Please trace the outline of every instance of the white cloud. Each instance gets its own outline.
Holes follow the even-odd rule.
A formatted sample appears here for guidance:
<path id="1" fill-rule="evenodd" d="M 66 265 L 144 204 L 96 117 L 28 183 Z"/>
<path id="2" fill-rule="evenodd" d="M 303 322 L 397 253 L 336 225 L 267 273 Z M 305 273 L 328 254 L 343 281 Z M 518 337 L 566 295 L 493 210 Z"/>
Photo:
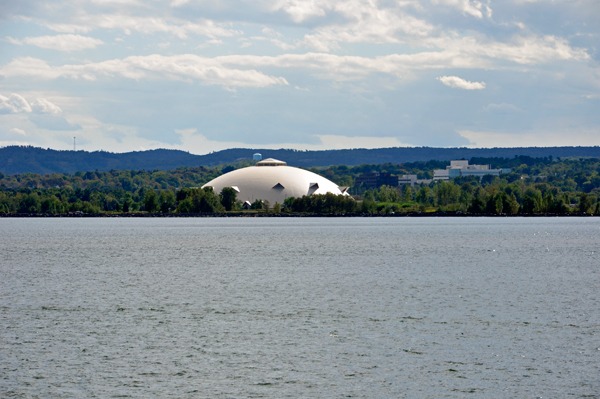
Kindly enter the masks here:
<path id="1" fill-rule="evenodd" d="M 531 65 L 550 62 L 557 60 L 583 60 L 591 58 L 585 49 L 571 47 L 567 40 L 553 36 L 535 37 L 536 36 L 528 37 L 516 36 L 509 43 L 499 42 L 478 42 L 473 38 L 466 38 L 454 44 L 466 53 L 472 52 L 479 55 L 497 59 L 502 59 L 521 64 Z"/>
<path id="2" fill-rule="evenodd" d="M 315 149 L 335 149 L 358 148 L 368 148 L 366 149 L 376 148 L 407 147 L 409 144 L 404 143 L 393 137 L 368 137 L 362 136 L 352 137 L 333 135 L 317 135 L 321 142 L 321 145 L 317 145 Z"/>
<path id="3" fill-rule="evenodd" d="M 273 2 L 272 11 L 283 10 L 288 14 L 294 22 L 299 23 L 314 17 L 324 16 L 327 10 L 332 8 L 332 2 L 328 1 L 308 0 L 281 0 Z"/>
<path id="4" fill-rule="evenodd" d="M 64 35 L 29 37 L 24 39 L 25 43 L 37 46 L 43 48 L 61 51 L 79 51 L 87 49 L 93 49 L 100 45 L 105 44 L 101 40 L 89 37 L 78 35 L 66 34 Z"/>
<path id="5" fill-rule="evenodd" d="M 15 146 L 27 146 L 32 144 L 32 143 L 21 141 L 0 141 L 0 147 Z"/>
<path id="6" fill-rule="evenodd" d="M 216 59 L 212 59 L 189 54 L 173 56 L 164 56 L 155 54 L 148 56 L 135 56 L 96 63 L 91 63 L 76 65 L 66 65 L 58 67 L 52 67 L 42 60 L 28 57 L 16 59 L 0 69 L 0 75 L 7 77 L 34 77 L 44 79 L 55 79 L 60 77 L 76 79 L 96 80 L 98 75 L 107 76 L 120 76 L 134 80 L 157 78 L 163 78 L 179 80 L 186 79 L 195 79 L 210 85 L 220 85 L 228 87 L 265 87 L 275 85 L 288 85 L 287 81 L 281 77 L 269 76 L 253 69 L 249 70 L 232 69 L 225 66 Z"/>
<path id="7" fill-rule="evenodd" d="M 17 128 L 13 128 L 9 130 L 9 132 L 19 134 L 17 135 L 27 136 L 27 134 L 24 130 Z"/>
<path id="8" fill-rule="evenodd" d="M 282 49 L 286 50 L 293 49 L 295 46 L 284 42 L 280 40 L 275 38 L 271 38 L 260 36 L 254 36 L 249 39 L 251 39 L 257 41 L 267 41 Z M 248 46 L 250 45 L 252 44 L 248 44 Z M 244 45 L 241 46 L 244 47 Z"/>
<path id="9" fill-rule="evenodd" d="M 547 147 L 556 146 L 600 146 L 600 128 L 584 128 L 578 127 L 565 130 L 554 131 L 548 130 L 539 131 L 510 133 L 489 131 L 477 131 L 463 130 L 459 131 L 460 135 L 470 140 L 472 144 L 469 146 L 474 148 L 481 147 L 491 148 L 496 147 L 526 147 L 530 146 L 535 147 L 543 146 Z"/>
<path id="10" fill-rule="evenodd" d="M 13 92 L 9 97 L 5 97 L 0 94 L 0 114 L 8 114 L 27 113 L 31 113 L 32 110 L 28 102 L 21 96 Z"/>
<path id="11" fill-rule="evenodd" d="M 21 45 L 23 44 L 21 40 L 16 39 L 9 36 L 8 36 L 3 40 L 9 43 L 17 45 Z"/>
<path id="12" fill-rule="evenodd" d="M 377 2 L 358 3 L 354 2 L 333 2 L 330 7 L 336 13 L 342 17 L 345 23 L 337 22 L 315 28 L 314 33 L 306 34 L 301 44 L 319 51 L 326 51 L 337 48 L 340 43 L 409 43 L 415 40 L 424 38 L 434 33 L 436 29 L 433 25 L 422 19 L 417 18 L 407 13 L 401 8 L 381 8 Z"/>
<path id="13" fill-rule="evenodd" d="M 81 130 L 82 126 L 78 124 L 74 124 L 69 122 L 64 118 L 60 116 L 49 114 L 42 114 L 40 115 L 34 115 L 30 116 L 30 121 L 34 123 L 37 127 L 48 130 L 55 131 L 72 131 Z"/>
<path id="14" fill-rule="evenodd" d="M 45 114 L 59 114 L 63 111 L 59 107 L 44 98 L 39 98 L 31 102 L 31 107 L 34 112 Z"/>
<path id="15" fill-rule="evenodd" d="M 492 16 L 491 15 L 491 9 L 487 6 L 478 1 L 460 0 L 432 0 L 432 4 L 444 4 L 455 8 L 459 10 L 464 14 L 468 14 L 477 18 L 482 18 L 483 16 L 482 9 L 484 9 L 488 17 Z"/>
<path id="16" fill-rule="evenodd" d="M 211 38 L 220 37 L 229 37 L 241 34 L 241 32 L 227 28 L 228 24 L 218 24 L 213 21 L 205 19 L 198 21 L 190 22 L 172 18 L 168 20 L 162 17 L 146 17 L 134 16 L 123 14 L 104 14 L 94 15 L 84 14 L 74 19 L 74 23 L 66 24 L 45 24 L 48 28 L 58 32 L 70 33 L 81 32 L 85 33 L 95 29 L 121 30 L 129 36 L 133 30 L 144 34 L 164 33 L 168 33 L 181 39 L 187 38 L 189 33 L 207 36 Z"/>
<path id="17" fill-rule="evenodd" d="M 208 58 L 190 54 L 166 56 L 158 55 L 136 56 L 99 62 L 74 65 L 50 66 L 45 61 L 29 57 L 18 58 L 0 68 L 0 75 L 7 77 L 27 76 L 49 79 L 63 77 L 76 79 L 95 80 L 100 76 L 121 76 L 132 79 L 158 78 L 175 79 L 196 79 L 205 83 L 234 87 L 263 87 L 288 83 L 283 77 L 269 76 L 257 70 L 232 69 L 224 65 L 236 65 L 246 68 L 268 67 L 297 68 L 314 71 L 321 77 L 337 80 L 358 79 L 372 73 L 386 73 L 402 79 L 422 69 L 468 68 L 473 69 L 493 69 L 503 66 L 497 64 L 497 59 L 531 65 L 550 62 L 554 60 L 578 60 L 590 58 L 583 49 L 573 49 L 563 40 L 552 37 L 517 38 L 510 43 L 480 43 L 471 38 L 452 39 L 448 38 L 429 40 L 430 44 L 444 49 L 440 51 L 425 51 L 408 54 L 393 54 L 371 58 L 358 56 L 345 56 L 323 53 L 287 54 L 275 56 L 233 55 Z M 470 83 L 455 77 L 444 77 L 442 82 L 453 87 L 480 89 L 485 87 L 484 83 Z"/>
<path id="18" fill-rule="evenodd" d="M 303 150 L 321 150 L 355 148 L 373 148 L 396 147 L 404 147 L 409 146 L 394 137 L 370 137 L 362 136 L 358 137 L 335 135 L 315 135 L 321 143 L 315 144 L 291 143 L 283 142 L 257 145 L 247 142 L 227 142 L 212 140 L 207 138 L 195 128 L 179 129 L 174 130 L 180 135 L 181 140 L 181 144 L 177 144 L 165 145 L 165 143 L 153 142 L 147 142 L 144 146 L 145 149 L 156 148 L 168 148 L 181 149 L 196 154 L 204 154 L 229 148 L 250 148 L 273 149 L 282 149 L 280 148 Z"/>
<path id="19" fill-rule="evenodd" d="M 390 74 L 398 78 L 404 78 L 410 71 L 426 69 L 439 69 L 448 67 L 459 68 L 474 68 L 488 65 L 483 60 L 468 56 L 459 57 L 457 53 L 443 51 L 445 52 L 425 52 L 413 54 L 396 54 L 371 58 L 355 56 L 344 56 L 322 53 L 288 54 L 276 56 L 265 56 L 237 55 L 217 57 L 214 59 L 224 64 L 242 65 L 248 67 L 267 67 L 296 68 L 304 70 L 312 70 L 318 73 L 320 77 L 343 81 L 362 78 L 373 73 L 379 73 Z"/>
<path id="20" fill-rule="evenodd" d="M 94 29 L 90 26 L 82 25 L 78 24 L 58 23 L 46 23 L 45 26 L 51 30 L 56 32 L 65 33 L 87 33 Z"/>
<path id="21" fill-rule="evenodd" d="M 444 76 L 436 78 L 436 79 L 441 81 L 445 85 L 454 88 L 458 88 L 468 90 L 480 90 L 485 88 L 486 84 L 483 82 L 471 82 L 455 76 Z"/>

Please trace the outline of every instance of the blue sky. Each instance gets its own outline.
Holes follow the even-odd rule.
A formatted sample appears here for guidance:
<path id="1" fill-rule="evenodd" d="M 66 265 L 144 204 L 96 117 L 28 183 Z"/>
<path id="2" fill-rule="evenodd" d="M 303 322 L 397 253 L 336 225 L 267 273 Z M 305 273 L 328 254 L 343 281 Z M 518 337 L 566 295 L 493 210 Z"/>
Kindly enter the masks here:
<path id="1" fill-rule="evenodd" d="M 240 0 L 222 1 L 186 0 L 46 0 L 0 1 L 0 145 L 26 144 L 57 149 L 70 149 L 76 136 L 78 149 L 122 152 L 157 148 L 176 148 L 199 154 L 235 147 L 318 149 L 393 147 L 397 146 L 486 147 L 600 145 L 600 3 L 596 0 L 507 0 L 503 2 L 463 0 L 344 0 Z"/>

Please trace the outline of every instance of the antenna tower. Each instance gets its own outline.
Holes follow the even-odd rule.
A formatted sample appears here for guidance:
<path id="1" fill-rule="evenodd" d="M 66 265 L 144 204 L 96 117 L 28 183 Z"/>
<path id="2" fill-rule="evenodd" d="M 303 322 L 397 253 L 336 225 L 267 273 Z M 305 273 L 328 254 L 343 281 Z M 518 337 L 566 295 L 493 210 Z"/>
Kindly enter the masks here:
<path id="1" fill-rule="evenodd" d="M 72 137 L 74 138 L 74 145 L 73 150 L 76 151 L 76 137 Z"/>

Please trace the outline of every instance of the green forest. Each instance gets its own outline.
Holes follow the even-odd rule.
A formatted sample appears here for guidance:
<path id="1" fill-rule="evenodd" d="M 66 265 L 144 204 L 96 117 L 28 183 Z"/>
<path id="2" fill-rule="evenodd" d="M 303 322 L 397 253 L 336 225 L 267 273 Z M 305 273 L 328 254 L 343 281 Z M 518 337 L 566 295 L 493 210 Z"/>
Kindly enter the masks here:
<path id="1" fill-rule="evenodd" d="M 502 157 L 527 156 L 540 158 L 552 156 L 557 157 L 600 157 L 600 147 L 527 147 L 505 148 L 454 148 L 412 147 L 307 151 L 284 149 L 248 149 L 240 148 L 228 149 L 203 155 L 196 155 L 180 150 L 159 149 L 124 153 L 114 153 L 103 151 L 85 151 L 57 150 L 28 146 L 9 146 L 0 148 L 0 172 L 11 174 L 36 173 L 40 174 L 53 173 L 74 173 L 79 170 L 84 171 L 95 171 L 156 169 L 166 171 L 173 170 L 180 167 L 215 166 L 251 159 L 255 152 L 261 153 L 264 158 L 274 158 L 287 162 L 289 166 L 308 167 L 334 165 L 351 165 L 392 163 L 426 161 L 432 159 L 448 161 L 454 159 L 470 159 L 474 157 Z"/>
<path id="2" fill-rule="evenodd" d="M 511 168 L 512 172 L 501 176 L 459 177 L 447 182 L 432 182 L 426 185 L 393 187 L 383 186 L 373 190 L 354 186 L 355 178 L 361 174 L 374 171 L 391 173 L 395 175 L 415 174 L 421 179 L 431 178 L 435 169 L 444 169 L 450 162 L 436 161 L 403 163 L 367 164 L 352 166 L 343 165 L 306 169 L 323 176 L 342 186 L 349 186 L 353 197 L 336 196 L 331 194 L 288 199 L 282 204 L 269 204 L 256 201 L 248 212 L 331 214 L 335 213 L 370 214 L 389 214 L 443 212 L 470 214 L 564 214 L 577 213 L 600 214 L 600 158 L 572 158 L 564 159 L 548 157 L 538 158 L 521 156 L 512 158 L 470 158 L 470 164 L 489 164 L 494 168 Z M 0 214 L 139 213 L 179 213 L 183 214 L 241 212 L 241 203 L 230 188 L 218 193 L 200 187 L 211 179 L 235 169 L 251 165 L 251 160 L 213 167 L 182 167 L 169 171 L 121 170 L 76 172 L 72 173 L 0 175 Z"/>

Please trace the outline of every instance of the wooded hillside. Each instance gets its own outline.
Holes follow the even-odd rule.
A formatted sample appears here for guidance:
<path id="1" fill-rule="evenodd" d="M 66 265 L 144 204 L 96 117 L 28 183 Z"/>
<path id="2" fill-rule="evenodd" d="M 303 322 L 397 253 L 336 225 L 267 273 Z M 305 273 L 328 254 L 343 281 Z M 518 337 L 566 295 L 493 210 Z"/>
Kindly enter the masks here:
<path id="1" fill-rule="evenodd" d="M 339 165 L 383 164 L 388 163 L 399 164 L 409 162 L 428 161 L 432 160 L 447 161 L 454 159 L 489 158 L 512 158 L 516 156 L 528 156 L 536 158 L 550 157 L 600 157 L 600 147 L 537 147 L 472 149 L 468 148 L 443 148 L 423 147 L 401 148 L 357 149 L 321 151 L 301 151 L 281 149 L 277 150 L 257 149 L 230 149 L 203 155 L 195 155 L 184 151 L 163 149 L 124 153 L 73 151 L 60 151 L 27 146 L 10 146 L 0 148 L 0 171 L 7 175 L 29 173 L 45 174 L 50 173 L 74 173 L 78 171 L 143 170 L 171 170 L 181 167 L 213 166 L 253 159 L 252 155 L 257 152 L 262 154 L 263 158 L 270 157 L 286 161 L 288 165 L 305 167 Z"/>

